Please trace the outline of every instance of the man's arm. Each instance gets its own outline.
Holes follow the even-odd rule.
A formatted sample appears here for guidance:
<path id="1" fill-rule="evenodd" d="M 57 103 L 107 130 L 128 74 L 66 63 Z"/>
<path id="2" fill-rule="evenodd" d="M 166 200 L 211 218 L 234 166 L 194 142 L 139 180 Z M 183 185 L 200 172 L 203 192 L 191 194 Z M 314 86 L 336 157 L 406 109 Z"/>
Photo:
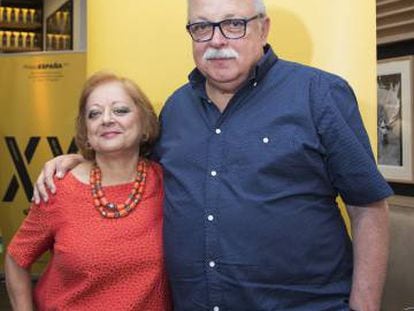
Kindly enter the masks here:
<path id="1" fill-rule="evenodd" d="M 81 155 L 75 154 L 66 154 L 54 158 L 48 161 L 44 166 L 34 186 L 33 195 L 32 201 L 36 204 L 39 204 L 41 200 L 48 202 L 48 190 L 54 194 L 56 190 L 53 180 L 53 176 L 56 175 L 56 177 L 61 178 L 66 174 L 66 172 L 85 160 Z"/>
<path id="2" fill-rule="evenodd" d="M 388 257 L 389 241 L 389 229 L 388 206 L 386 200 L 382 200 L 363 207 L 359 206 L 346 206 L 351 220 L 353 241 L 354 259 L 354 266 L 352 287 L 350 299 L 350 307 L 355 310 L 362 311 L 376 311 L 380 310 L 381 298 L 386 275 Z"/>
<path id="3" fill-rule="evenodd" d="M 19 266 L 9 254 L 6 254 L 5 259 L 5 265 L 6 283 L 9 296 L 10 300 L 13 310 L 24 311 L 29 311 L 33 310 L 32 294 L 31 281 L 29 271 Z"/>

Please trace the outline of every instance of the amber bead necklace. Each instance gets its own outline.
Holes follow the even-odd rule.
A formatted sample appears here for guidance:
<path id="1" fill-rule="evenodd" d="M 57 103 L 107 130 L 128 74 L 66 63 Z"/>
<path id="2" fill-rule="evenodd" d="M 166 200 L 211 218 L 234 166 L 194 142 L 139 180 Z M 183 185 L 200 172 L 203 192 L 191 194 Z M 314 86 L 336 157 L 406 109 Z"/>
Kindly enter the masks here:
<path id="1" fill-rule="evenodd" d="M 90 182 L 94 205 L 101 215 L 106 218 L 118 218 L 127 216 L 132 211 L 136 208 L 137 204 L 141 201 L 146 183 L 148 164 L 145 159 L 140 159 L 137 165 L 136 175 L 131 193 L 123 204 L 118 204 L 110 202 L 106 198 L 101 184 L 102 180 L 102 174 L 99 166 L 95 163 L 90 172 Z"/>

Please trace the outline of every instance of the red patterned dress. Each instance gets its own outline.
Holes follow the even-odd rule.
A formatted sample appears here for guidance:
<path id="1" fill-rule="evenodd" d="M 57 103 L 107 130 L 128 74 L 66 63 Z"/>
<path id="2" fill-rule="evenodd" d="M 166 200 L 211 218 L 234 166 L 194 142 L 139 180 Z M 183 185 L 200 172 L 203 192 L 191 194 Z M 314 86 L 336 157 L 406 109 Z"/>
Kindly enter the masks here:
<path id="1" fill-rule="evenodd" d="M 34 299 L 38 310 L 124 310 L 164 311 L 172 309 L 164 265 L 162 242 L 162 206 L 163 200 L 162 173 L 159 165 L 151 162 L 148 170 L 145 190 L 142 200 L 128 216 L 117 219 L 103 218 L 93 205 L 90 186 L 81 182 L 70 173 L 62 180 L 56 180 L 58 194 L 50 199 L 48 203 L 32 207 L 30 212 L 8 247 L 8 252 L 21 267 L 28 268 L 43 253 L 50 250 L 52 255 L 47 267 L 34 289 Z M 124 202 L 130 193 L 133 183 L 102 187 L 110 202 Z"/>

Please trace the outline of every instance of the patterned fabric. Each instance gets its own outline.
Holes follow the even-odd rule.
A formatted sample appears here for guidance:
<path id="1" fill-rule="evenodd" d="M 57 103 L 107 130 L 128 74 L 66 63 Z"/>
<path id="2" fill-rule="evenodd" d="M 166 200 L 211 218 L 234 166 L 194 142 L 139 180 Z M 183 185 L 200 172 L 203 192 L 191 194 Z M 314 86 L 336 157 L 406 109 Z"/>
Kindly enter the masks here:
<path id="1" fill-rule="evenodd" d="M 70 172 L 62 181 L 56 180 L 58 195 L 52 197 L 49 203 L 38 206 L 33 205 L 30 212 L 8 248 L 9 253 L 20 266 L 27 268 L 44 252 L 51 250 L 52 254 L 49 264 L 40 279 L 34 291 L 34 299 L 39 310 L 151 310 L 158 311 L 171 309 L 168 288 L 163 261 L 162 240 L 162 173 L 159 165 L 152 163 L 149 170 L 143 199 L 132 213 L 125 218 L 115 219 L 107 219 L 102 217 L 93 205 L 89 185 L 81 183 Z M 130 192 L 133 183 L 103 187 L 108 199 L 113 202 L 123 202 Z"/>
<path id="2" fill-rule="evenodd" d="M 252 72 L 250 77 L 231 99 L 225 110 L 221 113 L 205 93 L 205 79 L 197 69 L 190 76 L 190 82 L 178 90 L 169 98 L 161 114 L 162 134 L 156 150 L 164 171 L 165 204 L 164 209 L 164 243 L 167 269 L 173 292 L 174 307 L 178 310 L 262 311 L 273 310 L 347 310 L 352 274 L 352 246 L 335 200 L 339 194 L 347 204 L 362 205 L 380 200 L 393 193 L 377 169 L 352 89 L 343 79 L 323 71 L 279 59 L 268 45 L 264 55 Z"/>

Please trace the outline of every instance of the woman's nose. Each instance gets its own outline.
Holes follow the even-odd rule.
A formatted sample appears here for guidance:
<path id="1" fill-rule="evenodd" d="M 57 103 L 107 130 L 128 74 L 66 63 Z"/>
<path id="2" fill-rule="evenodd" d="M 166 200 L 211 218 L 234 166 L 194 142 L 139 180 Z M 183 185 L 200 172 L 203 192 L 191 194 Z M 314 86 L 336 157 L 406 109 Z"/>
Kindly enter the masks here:
<path id="1" fill-rule="evenodd" d="M 102 120 L 103 124 L 109 124 L 113 122 L 113 118 L 112 111 L 108 106 L 104 111 L 103 113 L 103 117 Z"/>

